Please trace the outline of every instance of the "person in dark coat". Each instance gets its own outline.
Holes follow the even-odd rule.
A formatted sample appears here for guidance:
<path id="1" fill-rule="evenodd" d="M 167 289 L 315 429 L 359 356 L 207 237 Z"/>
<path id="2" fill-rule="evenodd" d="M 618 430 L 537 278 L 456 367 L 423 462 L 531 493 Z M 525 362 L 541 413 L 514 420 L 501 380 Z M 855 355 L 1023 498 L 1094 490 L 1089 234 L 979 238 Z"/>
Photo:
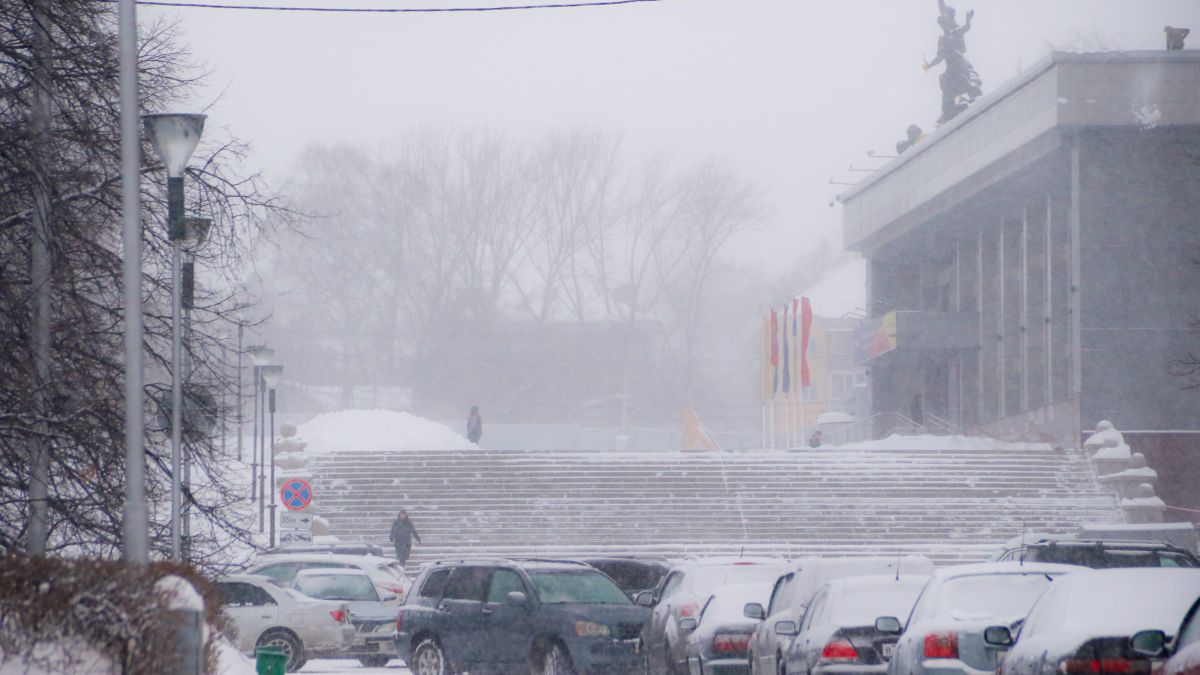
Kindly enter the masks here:
<path id="1" fill-rule="evenodd" d="M 415 537 L 417 542 L 421 544 L 421 538 L 410 519 L 406 510 L 401 509 L 391 526 L 389 539 L 394 545 L 397 560 L 401 566 L 405 565 L 410 555 L 412 547 L 412 541 Z"/>
<path id="2" fill-rule="evenodd" d="M 482 421 L 477 405 L 472 405 L 470 411 L 467 422 L 467 437 L 473 443 L 477 444 L 481 438 L 482 434 Z"/>

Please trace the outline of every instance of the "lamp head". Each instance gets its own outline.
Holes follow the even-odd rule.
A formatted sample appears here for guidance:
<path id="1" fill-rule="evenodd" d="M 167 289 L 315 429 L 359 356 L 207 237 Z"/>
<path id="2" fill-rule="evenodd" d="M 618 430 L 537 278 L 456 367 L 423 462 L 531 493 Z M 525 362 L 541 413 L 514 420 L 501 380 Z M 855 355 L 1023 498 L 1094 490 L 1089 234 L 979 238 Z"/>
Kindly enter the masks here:
<path id="1" fill-rule="evenodd" d="M 255 346 L 247 350 L 256 366 L 261 367 L 268 365 L 274 360 L 274 349 L 264 346 Z"/>
<path id="2" fill-rule="evenodd" d="M 186 164 L 197 146 L 204 127 L 206 115 L 182 113 L 157 113 L 142 115 L 145 132 L 166 167 L 168 176 L 174 178 L 182 177 Z"/>
<path id="3" fill-rule="evenodd" d="M 260 367 L 260 372 L 268 389 L 274 389 L 278 386 L 284 366 L 276 364 L 268 364 Z"/>
<path id="4" fill-rule="evenodd" d="M 207 240 L 212 224 L 212 219 L 196 217 L 188 217 L 184 219 L 184 234 L 183 243 L 184 247 L 191 251 L 194 251 L 201 248 Z"/>

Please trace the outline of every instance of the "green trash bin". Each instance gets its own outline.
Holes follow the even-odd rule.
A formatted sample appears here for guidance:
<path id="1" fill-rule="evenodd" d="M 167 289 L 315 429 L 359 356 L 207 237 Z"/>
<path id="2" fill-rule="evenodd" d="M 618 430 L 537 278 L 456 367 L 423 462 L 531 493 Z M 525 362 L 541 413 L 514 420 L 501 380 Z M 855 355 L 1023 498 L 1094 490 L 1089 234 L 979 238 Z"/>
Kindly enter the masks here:
<path id="1" fill-rule="evenodd" d="M 286 675 L 287 656 L 280 648 L 265 646 L 257 649 L 255 653 L 256 657 L 256 671 L 257 675 Z"/>

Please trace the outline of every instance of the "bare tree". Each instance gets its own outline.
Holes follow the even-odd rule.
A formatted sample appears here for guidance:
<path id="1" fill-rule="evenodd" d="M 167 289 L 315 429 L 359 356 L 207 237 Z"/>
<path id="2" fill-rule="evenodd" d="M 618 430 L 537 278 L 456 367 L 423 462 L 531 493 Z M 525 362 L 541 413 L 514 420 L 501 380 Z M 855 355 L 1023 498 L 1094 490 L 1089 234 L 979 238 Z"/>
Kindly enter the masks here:
<path id="1" fill-rule="evenodd" d="M 0 551 L 19 548 L 28 521 L 27 446 L 32 435 L 40 436 L 50 452 L 49 549 L 115 556 L 120 545 L 123 494 L 123 369 L 118 116 L 116 105 L 117 67 L 114 8 L 80 0 L 63 0 L 47 4 L 44 14 L 51 58 L 49 142 L 52 149 L 38 179 L 30 119 L 36 58 L 29 50 L 35 22 L 28 3 L 0 4 L 0 532 Z M 192 164 L 189 199 L 191 214 L 215 216 L 219 226 L 203 262 L 214 280 L 238 275 L 246 247 L 264 232 L 268 217 L 289 215 L 255 177 L 240 170 L 244 147 L 228 138 L 202 148 Z M 150 403 L 169 377 L 169 244 L 162 223 L 165 205 L 161 167 L 150 163 L 143 171 L 147 392 Z M 30 234 L 35 178 L 49 185 L 51 224 L 48 240 L 52 264 L 49 378 L 38 387 L 48 406 L 34 407 L 30 329 Z M 193 88 L 202 74 L 190 63 L 171 23 L 144 26 L 140 56 L 142 109 L 159 111 Z M 196 310 L 192 379 L 219 390 L 230 386 L 230 374 L 213 351 L 214 327 L 243 302 L 213 285 Z M 223 482 L 185 497 L 214 529 L 194 547 L 202 560 L 222 542 L 247 536 L 230 507 L 239 496 Z M 170 462 L 163 433 L 147 436 L 152 547 L 159 553 L 169 548 L 164 498 Z M 187 446 L 202 473 L 218 473 L 220 458 L 212 437 L 190 432 Z"/>

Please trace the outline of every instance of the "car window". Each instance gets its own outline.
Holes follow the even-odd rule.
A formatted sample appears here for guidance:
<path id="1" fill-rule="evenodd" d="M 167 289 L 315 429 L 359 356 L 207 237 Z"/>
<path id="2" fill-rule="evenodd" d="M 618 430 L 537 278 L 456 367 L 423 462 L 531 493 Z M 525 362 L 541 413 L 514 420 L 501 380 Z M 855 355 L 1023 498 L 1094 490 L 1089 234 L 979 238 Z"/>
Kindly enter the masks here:
<path id="1" fill-rule="evenodd" d="M 233 607 L 265 606 L 277 604 L 270 594 L 254 585 L 241 582 L 224 582 L 217 584 L 225 599 L 224 606 Z"/>
<path id="2" fill-rule="evenodd" d="M 789 574 L 781 577 L 777 580 L 772 592 L 768 607 L 767 614 L 772 615 L 781 609 L 788 585 L 794 574 Z"/>
<path id="3" fill-rule="evenodd" d="M 422 597 L 438 598 L 442 595 L 451 572 L 451 569 L 442 569 L 431 572 L 422 585 L 418 595 Z"/>
<path id="4" fill-rule="evenodd" d="M 808 607 L 802 622 L 801 631 L 806 631 L 811 626 L 820 621 L 819 616 L 823 611 L 829 591 L 829 586 L 824 586 L 814 596 Z"/>
<path id="5" fill-rule="evenodd" d="M 1197 606 L 1192 609 L 1189 614 L 1189 620 L 1182 627 L 1175 646 L 1176 652 L 1185 646 L 1200 642 L 1200 601 L 1198 601 Z"/>
<path id="6" fill-rule="evenodd" d="M 682 572 L 673 572 L 667 579 L 659 596 L 660 601 L 669 597 L 679 590 L 684 576 Z"/>
<path id="7" fill-rule="evenodd" d="M 477 601 L 482 602 L 485 598 L 492 571 L 491 567 L 459 567 L 454 569 L 442 595 L 443 599 Z"/>
<path id="8" fill-rule="evenodd" d="M 300 567 L 300 563 L 278 563 L 261 568 L 253 572 L 254 574 L 266 576 L 281 582 L 291 582 L 295 577 Z"/>
<path id="9" fill-rule="evenodd" d="M 295 588 L 301 593 L 310 597 L 328 600 L 357 601 L 378 602 L 379 597 L 371 580 L 366 575 L 332 574 L 307 574 L 298 576 Z"/>
<path id="10" fill-rule="evenodd" d="M 1021 634 L 1032 637 L 1048 627 L 1052 630 L 1065 618 L 1063 611 L 1066 607 L 1059 599 L 1063 594 L 1058 587 L 1052 585 L 1036 602 L 1021 628 Z"/>
<path id="11" fill-rule="evenodd" d="M 525 593 L 526 589 L 519 575 L 514 571 L 502 568 L 496 570 L 492 577 L 491 583 L 488 595 L 488 603 L 497 604 L 502 604 L 506 602 L 507 596 L 510 592 L 518 592 Z"/>
<path id="12" fill-rule="evenodd" d="M 530 571 L 530 578 L 539 599 L 543 604 L 611 604 L 628 605 L 632 603 L 629 597 L 606 576 L 593 570 L 583 570 L 566 572 Z"/>

